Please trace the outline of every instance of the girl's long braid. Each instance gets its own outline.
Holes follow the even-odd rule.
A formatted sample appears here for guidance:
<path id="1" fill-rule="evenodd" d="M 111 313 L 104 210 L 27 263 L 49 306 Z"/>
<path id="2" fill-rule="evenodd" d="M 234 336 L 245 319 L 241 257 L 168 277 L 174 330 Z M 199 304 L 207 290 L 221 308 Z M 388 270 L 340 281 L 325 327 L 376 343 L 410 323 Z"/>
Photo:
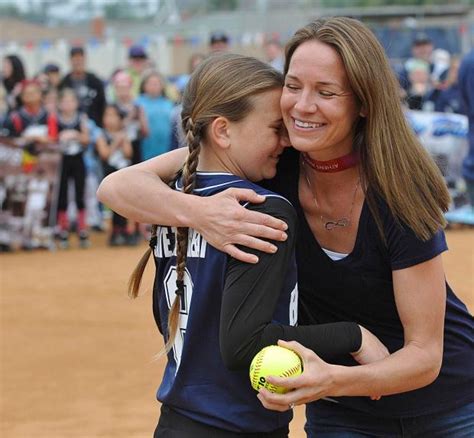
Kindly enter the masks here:
<path id="1" fill-rule="evenodd" d="M 128 293 L 131 298 L 135 298 L 138 296 L 142 278 L 147 264 L 153 248 L 156 243 L 157 225 L 152 225 L 151 230 L 150 246 L 141 258 L 137 265 L 133 271 L 130 277 L 128 285 Z"/>
<path id="2" fill-rule="evenodd" d="M 166 352 L 171 349 L 178 327 L 180 309 L 181 305 L 181 301 L 184 297 L 185 290 L 184 279 L 186 264 L 188 241 L 188 227 L 179 227 L 177 230 L 177 239 L 176 246 L 177 250 L 176 261 L 176 272 L 177 276 L 176 285 L 176 297 L 170 309 L 168 320 L 168 339 L 165 346 Z M 198 166 L 202 135 L 200 125 L 194 123 L 190 116 L 185 123 L 186 141 L 188 145 L 189 152 L 182 171 L 183 192 L 188 194 L 192 193 L 195 185 L 197 165 Z"/>

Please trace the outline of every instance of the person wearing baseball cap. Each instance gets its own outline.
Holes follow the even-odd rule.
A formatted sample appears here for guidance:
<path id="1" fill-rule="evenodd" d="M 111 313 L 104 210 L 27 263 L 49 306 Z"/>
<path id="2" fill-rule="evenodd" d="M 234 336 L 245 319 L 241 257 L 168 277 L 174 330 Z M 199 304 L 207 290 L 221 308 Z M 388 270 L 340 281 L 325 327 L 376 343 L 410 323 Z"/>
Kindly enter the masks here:
<path id="1" fill-rule="evenodd" d="M 128 57 L 128 66 L 125 73 L 128 73 L 132 80 L 132 93 L 135 98 L 139 95 L 140 84 L 142 80 L 143 73 L 149 66 L 149 61 L 148 56 L 143 46 L 139 45 L 133 45 L 129 48 Z"/>
<path id="2" fill-rule="evenodd" d="M 216 52 L 224 52 L 228 50 L 229 48 L 229 37 L 226 33 L 219 31 L 215 32 L 213 32 L 210 37 L 209 44 L 210 51 L 213 53 Z"/>

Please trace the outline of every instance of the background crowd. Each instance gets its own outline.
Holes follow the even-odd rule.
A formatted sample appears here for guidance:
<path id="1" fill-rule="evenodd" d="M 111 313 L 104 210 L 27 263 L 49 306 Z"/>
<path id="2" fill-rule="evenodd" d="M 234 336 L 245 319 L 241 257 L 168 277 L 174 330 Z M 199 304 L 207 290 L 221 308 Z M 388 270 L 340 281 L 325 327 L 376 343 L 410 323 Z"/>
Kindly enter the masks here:
<path id="1" fill-rule="evenodd" d="M 72 244 L 71 233 L 76 232 L 79 246 L 86 249 L 90 244 L 89 233 L 106 231 L 105 221 L 108 211 L 95 199 L 95 191 L 102 178 L 112 172 L 179 147 L 183 141 L 180 123 L 180 98 L 190 74 L 209 53 L 195 53 L 189 58 L 188 73 L 172 77 L 163 76 L 143 46 L 134 45 L 129 48 L 127 65 L 117 68 L 109 78 L 100 78 L 87 69 L 87 54 L 84 47 L 71 47 L 69 56 L 71 71 L 62 71 L 57 64 L 49 63 L 33 75 L 27 74 L 21 59 L 14 54 L 3 57 L 0 91 L 0 143 L 17 149 L 21 171 L 0 175 L 0 249 L 7 252 L 18 247 L 26 249 L 59 247 L 67 248 Z M 457 78 L 460 59 L 441 49 L 437 49 L 427 35 L 419 33 L 412 42 L 412 56 L 400 66 L 394 68 L 400 80 L 400 96 L 410 110 L 463 113 Z M 110 246 L 135 245 L 148 233 L 143 225 L 128 222 L 124 217 L 112 212 L 109 241 Z M 283 45 L 273 38 L 264 44 L 266 61 L 282 71 L 284 58 Z M 222 32 L 212 33 L 209 43 L 209 52 L 231 50 L 228 36 Z M 46 157 L 52 153 L 59 157 L 54 166 Z"/>

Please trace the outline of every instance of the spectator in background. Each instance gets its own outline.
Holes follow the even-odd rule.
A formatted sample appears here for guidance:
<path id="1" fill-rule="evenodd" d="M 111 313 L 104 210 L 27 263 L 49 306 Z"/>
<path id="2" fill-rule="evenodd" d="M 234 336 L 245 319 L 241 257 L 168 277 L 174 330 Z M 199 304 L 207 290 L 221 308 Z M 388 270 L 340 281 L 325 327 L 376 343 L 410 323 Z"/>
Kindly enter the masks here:
<path id="1" fill-rule="evenodd" d="M 58 107 L 59 95 L 58 89 L 53 87 L 49 87 L 47 90 L 43 91 L 43 104 L 45 108 L 48 112 L 56 112 Z"/>
<path id="2" fill-rule="evenodd" d="M 80 103 L 80 110 L 85 113 L 100 127 L 102 123 L 102 118 L 106 102 L 103 82 L 94 74 L 85 70 L 85 53 L 83 47 L 73 47 L 70 51 L 71 72 L 66 75 L 60 83 L 59 88 L 71 88 L 75 91 Z"/>
<path id="3" fill-rule="evenodd" d="M 209 44 L 209 49 L 211 53 L 218 52 L 223 52 L 228 51 L 229 47 L 229 38 L 227 34 L 223 32 L 219 31 L 211 34 Z"/>
<path id="4" fill-rule="evenodd" d="M 174 103 L 164 95 L 165 80 L 161 74 L 154 70 L 145 73 L 140 89 L 141 93 L 136 102 L 142 107 L 145 113 L 149 129 L 148 136 L 141 141 L 141 156 L 142 160 L 147 160 L 170 150 L 171 142 L 172 123 L 171 119 Z"/>
<path id="5" fill-rule="evenodd" d="M 442 84 L 445 80 L 451 64 L 451 57 L 450 53 L 446 50 L 440 48 L 433 50 L 432 55 L 431 62 L 433 66 L 433 69 L 431 73 L 432 80 L 434 81 L 435 85 Z"/>
<path id="6" fill-rule="evenodd" d="M 148 124 L 143 108 L 137 104 L 134 100 L 132 89 L 133 84 L 132 79 L 127 72 L 121 71 L 115 74 L 112 79 L 113 93 L 115 97 L 114 102 L 123 114 L 124 118 L 123 123 L 132 147 L 132 153 L 131 164 L 136 164 L 142 161 L 141 156 L 141 142 L 143 138 L 148 136 L 149 131 Z M 128 229 L 127 243 L 130 245 L 138 244 L 145 232 L 145 228 L 141 229 L 140 223 L 128 223 L 129 231 Z"/>
<path id="7" fill-rule="evenodd" d="M 96 139 L 96 149 L 102 162 L 104 177 L 129 165 L 132 154 L 132 147 L 123 124 L 124 119 L 124 115 L 120 110 L 117 105 L 112 104 L 106 106 L 103 118 L 103 129 L 102 134 Z M 109 238 L 109 246 L 122 246 L 128 244 L 127 219 L 113 211 L 112 220 L 112 231 Z"/>
<path id="8" fill-rule="evenodd" d="M 20 91 L 20 98 L 23 105 L 17 110 L 10 112 L 5 121 L 4 125 L 6 136 L 19 139 L 24 146 L 22 160 L 23 169 L 26 173 L 33 170 L 37 162 L 37 157 L 44 146 L 56 140 L 57 136 L 57 124 L 56 115 L 47 111 L 43 105 L 42 99 L 41 86 L 39 82 L 35 80 L 25 80 L 21 82 Z"/>
<path id="9" fill-rule="evenodd" d="M 47 77 L 49 86 L 58 89 L 62 78 L 61 77 L 60 70 L 59 66 L 53 63 L 50 63 L 46 64 L 43 70 L 44 73 Z"/>
<path id="10" fill-rule="evenodd" d="M 412 41 L 411 52 L 412 56 L 405 62 L 402 70 L 399 75 L 399 80 L 402 88 L 408 91 L 411 85 L 409 75 L 414 66 L 419 65 L 420 60 L 428 65 L 428 71 L 430 76 L 434 67 L 432 63 L 433 43 L 426 33 L 418 33 Z"/>
<path id="11" fill-rule="evenodd" d="M 78 110 L 79 102 L 75 92 L 71 89 L 66 88 L 61 91 L 58 108 L 58 138 L 62 153 L 61 173 L 60 182 L 58 204 L 59 246 L 64 250 L 69 247 L 68 194 L 69 181 L 74 181 L 75 201 L 77 212 L 77 231 L 81 248 L 87 248 L 90 244 L 87 229 L 84 194 L 85 190 L 86 172 L 83 154 L 89 143 L 89 133 L 86 115 Z"/>
<path id="12" fill-rule="evenodd" d="M 461 99 L 458 80 L 458 76 L 460 61 L 456 56 L 451 59 L 451 64 L 447 73 L 445 81 L 443 83 L 443 89 L 440 91 L 435 100 L 435 111 L 453 113 L 462 113 L 461 104 Z"/>
<path id="13" fill-rule="evenodd" d="M 116 104 L 124 116 L 124 126 L 127 132 L 128 137 L 131 142 L 133 150 L 132 165 L 142 161 L 140 153 L 140 147 L 141 139 L 148 135 L 148 125 L 143 108 L 134 101 L 133 90 L 133 81 L 131 77 L 127 72 L 122 71 L 115 74 L 112 80 L 114 100 L 110 103 Z"/>
<path id="14" fill-rule="evenodd" d="M 138 97 L 140 93 L 140 86 L 143 76 L 144 72 L 149 68 L 149 63 L 148 56 L 145 50 L 142 46 L 138 45 L 134 45 L 130 47 L 128 54 L 128 66 L 126 71 L 132 79 L 132 93 L 134 98 Z"/>
<path id="15" fill-rule="evenodd" d="M 6 98 L 6 91 L 2 84 L 0 84 L 0 137 L 2 134 L 2 129 L 4 120 L 7 114 L 8 108 L 8 106 Z"/>
<path id="16" fill-rule="evenodd" d="M 433 102 L 430 100 L 433 92 L 433 87 L 429 70 L 429 64 L 422 60 L 413 60 L 411 63 L 409 73 L 408 72 L 409 86 L 406 97 L 409 109 L 416 110 L 433 110 Z"/>
<path id="17" fill-rule="evenodd" d="M 6 98 L 9 110 L 12 110 L 21 106 L 21 100 L 20 102 L 19 97 L 21 86 L 21 82 L 26 79 L 25 69 L 21 60 L 17 55 L 8 55 L 3 58 L 2 67 L 2 80 L 6 93 Z"/>
<path id="18" fill-rule="evenodd" d="M 464 57 L 460 65 L 458 78 L 463 112 L 467 115 L 469 124 L 469 148 L 468 153 L 463 162 L 463 176 L 466 182 L 471 206 L 474 213 L 474 48 Z"/>
<path id="19" fill-rule="evenodd" d="M 266 61 L 273 67 L 278 71 L 283 72 L 284 64 L 284 53 L 283 48 L 280 41 L 273 39 L 266 41 L 264 46 L 265 54 Z"/>

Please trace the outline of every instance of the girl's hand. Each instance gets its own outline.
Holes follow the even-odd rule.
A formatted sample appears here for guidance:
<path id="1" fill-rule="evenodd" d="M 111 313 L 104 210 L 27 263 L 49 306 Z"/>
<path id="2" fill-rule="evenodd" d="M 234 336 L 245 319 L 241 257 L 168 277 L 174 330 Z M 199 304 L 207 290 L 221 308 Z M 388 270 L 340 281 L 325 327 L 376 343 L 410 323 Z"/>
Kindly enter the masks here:
<path id="1" fill-rule="evenodd" d="M 389 356 L 390 354 L 388 350 L 385 346 L 377 337 L 364 327 L 360 326 L 362 334 L 362 341 L 360 349 L 356 352 L 351 353 L 354 359 L 361 365 L 370 363 L 378 361 L 383 359 Z"/>
<path id="2" fill-rule="evenodd" d="M 256 204 L 263 202 L 265 198 L 248 189 L 238 189 L 232 188 L 212 196 L 199 198 L 198 210 L 190 214 L 191 222 L 189 226 L 197 230 L 206 240 L 210 244 L 220 250 L 241 261 L 251 263 L 258 263 L 258 256 L 245 252 L 245 248 L 239 250 L 238 245 L 269 253 L 276 252 L 276 246 L 269 242 L 261 239 L 280 241 L 286 240 L 287 236 L 284 231 L 287 227 L 286 223 L 269 215 L 249 210 L 240 205 L 239 201 L 246 201 Z"/>
<path id="3" fill-rule="evenodd" d="M 257 396 L 262 404 L 265 408 L 282 412 L 287 410 L 294 406 L 308 403 L 330 395 L 334 384 L 334 376 L 333 371 L 336 366 L 325 362 L 311 350 L 294 341 L 290 342 L 279 341 L 278 345 L 295 351 L 300 357 L 303 363 L 303 372 L 300 376 L 287 378 L 275 377 L 268 377 L 267 382 L 287 388 L 291 391 L 285 394 L 277 394 L 262 388 Z"/>

